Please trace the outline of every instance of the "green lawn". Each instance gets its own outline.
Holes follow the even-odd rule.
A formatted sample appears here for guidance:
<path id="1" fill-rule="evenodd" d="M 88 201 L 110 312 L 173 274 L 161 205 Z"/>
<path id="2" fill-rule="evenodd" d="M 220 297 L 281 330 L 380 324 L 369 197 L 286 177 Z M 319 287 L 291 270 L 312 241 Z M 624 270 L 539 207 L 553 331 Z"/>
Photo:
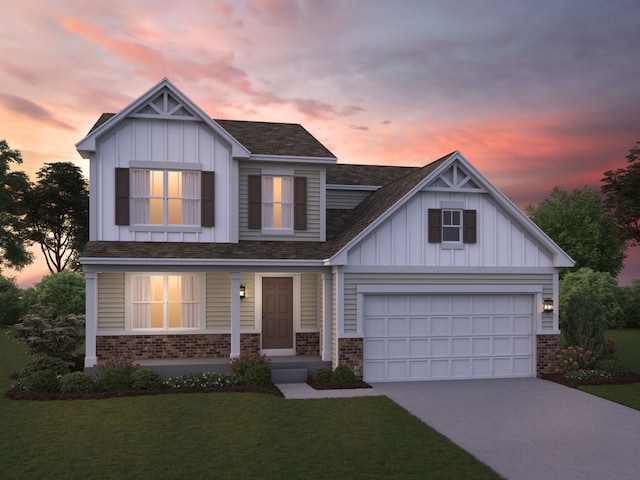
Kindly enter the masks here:
<path id="1" fill-rule="evenodd" d="M 606 336 L 615 340 L 619 345 L 616 355 L 624 364 L 630 370 L 640 374 L 640 329 L 625 329 L 621 330 L 608 330 Z M 594 386 L 579 387 L 580 389 L 587 392 L 630 407 L 635 409 L 640 410 L 640 383 L 626 385 Z"/>
<path id="2" fill-rule="evenodd" d="M 500 478 L 497 474 L 385 397 L 308 400 L 288 400 L 273 396 L 244 393 L 234 394 L 217 393 L 213 394 L 181 394 L 96 400 L 52 401 L 16 401 L 0 398 L 0 471 L 3 479 L 101 479 L 124 478 L 128 479 L 277 478 L 287 479 L 304 478 L 438 478 L 447 479 L 470 478 Z M 25 358 L 22 349 L 8 340 L 0 330 L 0 386 L 4 392 L 9 384 L 8 375 L 19 369 Z"/>

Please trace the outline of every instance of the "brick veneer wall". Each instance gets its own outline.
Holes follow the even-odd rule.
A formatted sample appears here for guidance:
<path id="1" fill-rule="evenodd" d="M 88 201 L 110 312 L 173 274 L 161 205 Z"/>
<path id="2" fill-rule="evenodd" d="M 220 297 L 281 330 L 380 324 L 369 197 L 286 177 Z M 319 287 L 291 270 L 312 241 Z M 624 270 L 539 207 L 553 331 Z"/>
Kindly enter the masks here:
<path id="1" fill-rule="evenodd" d="M 301 355 L 320 356 L 320 336 L 319 332 L 307 332 L 303 333 L 295 333 L 296 341 L 296 355 Z"/>
<path id="2" fill-rule="evenodd" d="M 363 338 L 338 338 L 338 364 L 341 365 L 343 364 L 349 366 L 354 372 L 359 379 L 363 378 Z"/>
<path id="3" fill-rule="evenodd" d="M 261 337 L 260 333 L 253 333 L 249 334 L 240 334 L 240 349 L 241 353 L 256 354 L 260 352 L 261 342 Z"/>
<path id="4" fill-rule="evenodd" d="M 177 359 L 186 358 L 222 358 L 230 356 L 230 334 L 188 334 L 184 335 L 146 335 L 124 336 L 96 336 L 96 352 L 99 360 L 122 356 L 135 359 L 146 359 L 173 358 Z"/>
<path id="5" fill-rule="evenodd" d="M 537 366 L 536 370 L 537 376 L 544 374 L 548 374 L 555 373 L 556 369 L 558 366 L 558 361 L 555 355 L 559 347 L 559 335 L 537 335 L 536 340 Z"/>

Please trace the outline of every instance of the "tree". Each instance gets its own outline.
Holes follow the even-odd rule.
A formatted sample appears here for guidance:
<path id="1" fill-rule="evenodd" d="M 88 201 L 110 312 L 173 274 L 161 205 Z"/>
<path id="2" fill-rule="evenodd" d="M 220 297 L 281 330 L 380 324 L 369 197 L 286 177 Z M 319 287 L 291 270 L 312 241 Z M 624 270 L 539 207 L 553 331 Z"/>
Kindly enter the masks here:
<path id="1" fill-rule="evenodd" d="M 26 307 L 21 298 L 21 292 L 16 284 L 14 279 L 10 279 L 0 276 L 0 304 L 3 308 L 0 308 L 0 326 L 12 325 L 16 323 L 23 314 L 26 313 Z"/>
<path id="2" fill-rule="evenodd" d="M 625 233 L 628 240 L 635 245 L 640 245 L 640 142 L 636 142 L 635 146 L 630 150 L 627 156 L 627 167 L 604 172 L 603 184 L 601 188 L 605 196 L 606 205 L 612 212 L 619 226 Z"/>
<path id="3" fill-rule="evenodd" d="M 587 267 L 595 271 L 606 272 L 616 277 L 624 266 L 626 243 L 625 236 L 617 226 L 614 217 L 606 208 L 601 194 L 587 186 L 569 193 L 557 185 L 552 191 L 537 207 L 528 204 L 525 210 L 529 217 L 550 237 L 575 260 L 574 270 Z"/>
<path id="4" fill-rule="evenodd" d="M 29 189 L 26 196 L 26 221 L 29 239 L 39 244 L 45 258 L 48 267 L 51 272 L 59 272 L 70 266 L 87 241 L 88 205 L 88 187 L 79 167 L 69 162 L 47 164 L 37 172 L 38 182 Z"/>
<path id="5" fill-rule="evenodd" d="M 625 287 L 621 287 L 624 303 L 623 307 L 625 312 L 626 327 L 635 328 L 640 328 L 640 280 L 634 280 L 631 286 Z"/>
<path id="6" fill-rule="evenodd" d="M 45 276 L 36 286 L 38 303 L 45 309 L 48 316 L 55 319 L 58 316 L 71 314 L 80 315 L 85 313 L 85 281 L 83 276 L 71 271 L 67 270 Z"/>
<path id="7" fill-rule="evenodd" d="M 603 313 L 604 309 L 598 297 L 583 290 L 574 292 L 566 299 L 567 303 L 563 332 L 567 345 L 578 347 L 582 347 L 586 350 L 592 351 L 597 358 L 604 353 L 605 339 L 605 322 Z"/>
<path id="8" fill-rule="evenodd" d="M 559 297 L 560 327 L 564 331 L 567 315 L 569 308 L 568 301 L 571 296 L 577 293 L 584 293 L 598 299 L 602 305 L 605 322 L 607 328 L 621 328 L 625 326 L 626 322 L 624 310 L 624 297 L 621 290 L 618 286 L 616 280 L 609 273 L 603 272 L 596 272 L 588 268 L 583 268 L 575 272 L 568 273 L 561 281 L 559 287 L 560 299 Z"/>
<path id="9" fill-rule="evenodd" d="M 23 197 L 29 186 L 28 176 L 23 172 L 10 172 L 10 163 L 22 164 L 22 157 L 20 151 L 11 149 L 5 140 L 0 140 L 0 271 L 2 266 L 8 266 L 20 270 L 32 261 L 32 254 L 28 252 L 24 241 L 22 220 L 23 212 Z"/>

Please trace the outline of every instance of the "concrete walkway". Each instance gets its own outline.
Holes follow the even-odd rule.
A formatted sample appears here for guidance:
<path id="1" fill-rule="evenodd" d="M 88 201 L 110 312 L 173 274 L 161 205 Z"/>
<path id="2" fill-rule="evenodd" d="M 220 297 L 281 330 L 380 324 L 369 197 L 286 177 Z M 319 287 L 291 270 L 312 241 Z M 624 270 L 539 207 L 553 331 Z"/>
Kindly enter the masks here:
<path id="1" fill-rule="evenodd" d="M 378 393 L 384 394 L 509 480 L 582 479 L 601 479 L 623 480 L 640 478 L 640 412 L 586 393 L 544 380 L 532 379 L 440 381 L 373 384 Z"/>
<path id="2" fill-rule="evenodd" d="M 293 383 L 291 384 L 276 384 L 277 387 L 287 399 L 303 399 L 326 398 L 344 398 L 370 396 L 377 396 L 382 395 L 371 388 L 345 389 L 321 390 L 316 390 L 305 383 Z"/>

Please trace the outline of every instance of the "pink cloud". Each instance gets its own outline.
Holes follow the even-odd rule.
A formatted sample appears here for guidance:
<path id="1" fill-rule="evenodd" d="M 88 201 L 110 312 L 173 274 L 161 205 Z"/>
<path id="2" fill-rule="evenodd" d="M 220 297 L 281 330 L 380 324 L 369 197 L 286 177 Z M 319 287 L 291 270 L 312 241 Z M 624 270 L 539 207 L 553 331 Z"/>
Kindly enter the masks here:
<path id="1" fill-rule="evenodd" d="M 46 109 L 35 103 L 26 99 L 8 94 L 0 93 L 0 103 L 2 103 L 6 109 L 13 111 L 13 112 L 49 126 L 58 129 L 77 131 L 74 127 L 57 119 L 53 114 Z"/>

